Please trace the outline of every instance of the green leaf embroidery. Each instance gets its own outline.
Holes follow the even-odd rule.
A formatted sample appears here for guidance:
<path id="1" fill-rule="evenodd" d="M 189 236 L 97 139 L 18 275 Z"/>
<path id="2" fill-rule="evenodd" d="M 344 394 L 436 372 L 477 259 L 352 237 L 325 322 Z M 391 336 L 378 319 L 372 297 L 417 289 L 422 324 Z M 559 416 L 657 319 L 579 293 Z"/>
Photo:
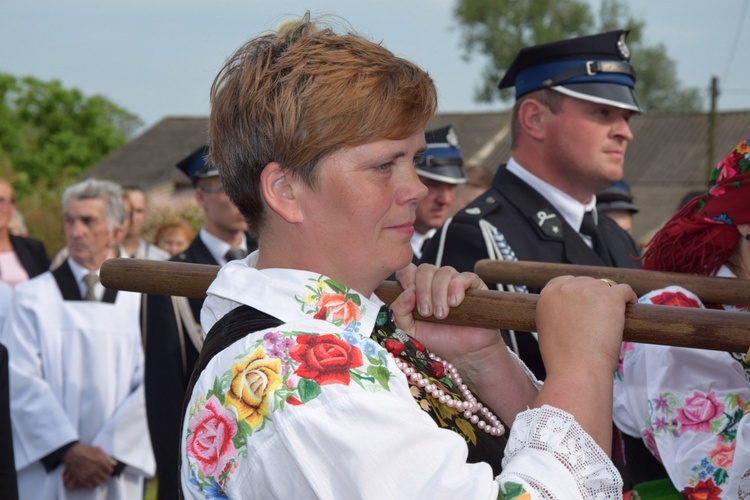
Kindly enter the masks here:
<path id="1" fill-rule="evenodd" d="M 383 366 L 378 366 L 370 365 L 367 369 L 368 374 L 373 376 L 376 381 L 386 390 L 390 391 L 388 384 L 391 374 L 387 368 Z"/>
<path id="2" fill-rule="evenodd" d="M 498 496 L 498 500 L 510 500 L 518 498 L 527 493 L 525 489 L 521 484 L 513 482 L 502 483 Z"/>
<path id="3" fill-rule="evenodd" d="M 321 391 L 320 385 L 315 381 L 310 379 L 302 378 L 299 382 L 298 386 L 301 402 L 306 403 L 316 398 L 320 395 Z"/>

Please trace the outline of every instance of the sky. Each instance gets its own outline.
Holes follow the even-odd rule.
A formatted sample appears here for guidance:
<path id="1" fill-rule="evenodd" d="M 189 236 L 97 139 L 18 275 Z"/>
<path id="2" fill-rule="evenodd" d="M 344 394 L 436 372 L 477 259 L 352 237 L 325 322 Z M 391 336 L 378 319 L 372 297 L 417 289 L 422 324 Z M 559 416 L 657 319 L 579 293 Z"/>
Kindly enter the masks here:
<path id="1" fill-rule="evenodd" d="M 382 43 L 393 52 L 418 64 L 431 74 L 438 88 L 441 112 L 478 112 L 508 109 L 509 103 L 480 104 L 473 100 L 485 59 L 477 53 L 467 61 L 460 46 L 460 33 L 452 14 L 455 0 L 307 0 L 0 0 L 0 71 L 19 77 L 32 76 L 42 80 L 59 79 L 66 88 L 75 87 L 87 95 L 100 94 L 139 117 L 144 123 L 142 131 L 168 116 L 207 116 L 209 111 L 208 94 L 212 80 L 226 59 L 248 39 L 310 9 L 312 15 L 333 14 L 345 19 L 357 32 Z M 707 103 L 711 76 L 719 77 L 718 110 L 750 110 L 750 65 L 742 63 L 750 45 L 750 30 L 743 30 L 748 0 L 625 0 L 632 15 L 646 21 L 644 40 L 648 45 L 663 44 L 669 57 L 676 61 L 678 78 L 684 87 L 700 87 Z M 588 0 L 598 10 L 599 0 Z"/>

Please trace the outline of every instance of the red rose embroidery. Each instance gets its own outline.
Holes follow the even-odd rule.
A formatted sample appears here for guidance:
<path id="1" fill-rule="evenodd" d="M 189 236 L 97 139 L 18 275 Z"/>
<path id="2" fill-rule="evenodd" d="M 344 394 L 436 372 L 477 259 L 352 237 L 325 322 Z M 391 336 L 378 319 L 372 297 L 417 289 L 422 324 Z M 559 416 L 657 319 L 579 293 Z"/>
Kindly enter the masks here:
<path id="1" fill-rule="evenodd" d="M 431 375 L 436 378 L 439 379 L 445 376 L 444 365 L 441 363 L 434 361 L 428 363 L 428 369 Z"/>
<path id="2" fill-rule="evenodd" d="M 312 317 L 315 319 L 325 320 L 326 318 L 327 312 L 327 308 L 325 307 L 321 307 L 321 309 Z"/>
<path id="3" fill-rule="evenodd" d="M 683 407 L 677 410 L 677 416 L 682 426 L 682 431 L 706 432 L 710 432 L 710 421 L 722 415 L 725 406 L 716 399 L 714 393 L 706 395 L 696 391 L 692 397 L 687 398 Z"/>
<path id="4" fill-rule="evenodd" d="M 347 325 L 353 321 L 358 321 L 362 318 L 360 308 L 356 303 L 351 300 L 346 299 L 344 295 L 340 293 L 326 293 L 321 295 L 320 299 L 318 300 L 317 305 L 326 308 L 331 315 L 331 320 L 343 320 L 343 324 Z"/>
<path id="5" fill-rule="evenodd" d="M 700 303 L 681 292 L 672 292 L 666 291 L 650 298 L 650 300 L 653 304 L 686 307 L 700 308 Z"/>
<path id="6" fill-rule="evenodd" d="M 348 385 L 350 381 L 350 369 L 362 366 L 363 362 L 361 351 L 357 348 L 343 341 L 330 333 L 325 335 L 301 335 L 297 337 L 297 344 L 289 350 L 290 356 L 301 364 L 294 372 L 301 377 L 315 380 L 319 385 L 336 384 Z"/>
<path id="7" fill-rule="evenodd" d="M 189 456 L 193 457 L 204 476 L 213 476 L 217 472 L 222 470 L 230 460 L 236 457 L 236 452 L 232 439 L 237 434 L 237 425 L 233 413 L 223 407 L 216 396 L 212 396 L 207 402 L 205 407 L 190 421 L 190 429 L 192 433 L 188 439 L 187 446 L 187 452 Z"/>
<path id="8" fill-rule="evenodd" d="M 686 487 L 683 491 L 684 498 L 691 500 L 720 500 L 721 498 L 722 489 L 715 485 L 712 479 L 708 479 L 707 481 L 700 481 L 693 487 Z"/>
<path id="9" fill-rule="evenodd" d="M 420 342 L 413 338 L 410 338 L 411 342 L 416 349 L 421 352 L 425 354 L 426 354 L 426 349 L 423 344 L 420 343 Z"/>
<path id="10" fill-rule="evenodd" d="M 384 344 L 384 348 L 395 357 L 400 356 L 404 349 L 404 344 L 398 340 L 392 339 L 387 339 Z"/>

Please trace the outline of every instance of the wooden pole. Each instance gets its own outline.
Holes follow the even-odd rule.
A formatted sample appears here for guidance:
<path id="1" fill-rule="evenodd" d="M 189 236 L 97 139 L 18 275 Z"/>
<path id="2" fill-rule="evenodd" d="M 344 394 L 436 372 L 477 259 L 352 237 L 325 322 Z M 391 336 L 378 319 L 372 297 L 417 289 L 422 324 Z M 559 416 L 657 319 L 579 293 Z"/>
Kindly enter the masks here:
<path id="1" fill-rule="evenodd" d="M 680 286 L 694 293 L 707 303 L 728 304 L 750 304 L 750 280 L 724 278 L 678 273 L 649 271 L 630 269 L 520 261 L 502 261 L 486 259 L 477 261 L 474 272 L 487 283 L 495 283 L 521 285 L 541 288 L 554 277 L 566 275 L 587 276 L 610 279 L 616 282 L 629 284 L 638 295 L 672 285 Z"/>
<path id="2" fill-rule="evenodd" d="M 637 342 L 737 352 L 745 352 L 750 344 L 750 316 L 743 313 L 634 304 L 627 307 L 624 334 L 624 340 Z M 205 297 L 206 289 L 218 272 L 218 266 L 122 258 L 104 261 L 100 275 L 102 284 L 108 288 L 144 293 Z M 523 294 L 483 290 L 470 292 L 461 305 L 451 310 L 449 317 L 445 321 L 451 324 L 530 331 L 535 331 L 535 308 L 538 296 L 534 294 Z M 375 292 L 385 303 L 391 303 L 401 292 L 400 285 L 392 282 L 384 282 Z M 438 321 L 433 318 L 422 318 L 428 321 Z"/>

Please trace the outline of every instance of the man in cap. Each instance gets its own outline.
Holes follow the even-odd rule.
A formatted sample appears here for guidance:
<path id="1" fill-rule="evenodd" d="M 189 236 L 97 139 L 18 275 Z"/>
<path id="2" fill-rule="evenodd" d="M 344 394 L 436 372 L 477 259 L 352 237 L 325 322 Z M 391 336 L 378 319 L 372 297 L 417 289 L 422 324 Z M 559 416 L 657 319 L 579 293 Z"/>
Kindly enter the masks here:
<path id="1" fill-rule="evenodd" d="M 149 295 L 146 301 L 144 334 L 146 357 L 146 401 L 155 457 L 157 462 L 158 496 L 160 500 L 178 498 L 178 455 L 183 398 L 202 342 L 200 327 L 200 313 L 204 299 Z M 231 260 L 244 257 L 257 248 L 257 243 L 246 235 L 247 225 L 242 215 L 223 192 L 218 170 L 206 161 L 207 147 L 200 147 L 176 165 L 191 179 L 195 192 L 195 197 L 204 214 L 204 225 L 188 249 L 172 258 L 171 261 L 216 265 L 222 265 Z"/>
<path id="2" fill-rule="evenodd" d="M 452 125 L 425 132 L 427 150 L 422 154 L 416 169 L 421 181 L 428 189 L 428 194 L 418 205 L 416 211 L 416 219 L 414 224 L 415 232 L 411 240 L 411 244 L 413 251 L 413 261 L 416 263 L 422 255 L 422 251 L 427 242 L 443 224 L 448 216 L 450 208 L 454 200 L 457 185 L 465 183 L 467 179 L 462 167 L 463 163 L 460 154 L 458 140 Z"/>
<path id="3" fill-rule="evenodd" d="M 597 203 L 597 210 L 599 214 L 604 214 L 613 220 L 628 233 L 632 235 L 632 224 L 634 214 L 640 210 L 634 203 L 633 196 L 627 183 L 623 181 L 617 181 L 596 195 Z"/>
<path id="4" fill-rule="evenodd" d="M 513 110 L 511 129 L 511 157 L 507 164 L 500 166 L 492 182 L 492 187 L 456 215 L 449 226 L 444 226 L 425 249 L 421 262 L 452 266 L 461 271 L 471 271 L 478 260 L 486 258 L 635 268 L 639 265 L 633 258 L 638 253 L 632 238 L 610 218 L 599 216 L 596 209 L 596 194 L 623 177 L 624 154 L 632 137 L 629 120 L 641 112 L 633 91 L 636 75 L 630 63 L 625 31 L 619 30 L 605 33 L 554 42 L 522 49 L 499 84 L 500 89 L 515 87 L 516 101 Z M 545 378 L 545 371 L 534 335 L 527 332 L 503 332 L 504 338 L 539 378 Z M 515 286 L 497 284 L 498 289 L 519 290 Z"/>
<path id="5" fill-rule="evenodd" d="M 625 149 L 632 136 L 628 121 L 641 111 L 633 93 L 635 72 L 629 63 L 624 30 L 600 34 L 521 49 L 500 83 L 500 88 L 517 87 L 511 129 L 512 155 L 507 164 L 500 166 L 489 189 L 456 215 L 451 224 L 442 228 L 446 235 L 436 234 L 425 250 L 421 262 L 452 266 L 461 271 L 472 271 L 477 260 L 490 258 L 625 267 L 637 267 L 631 256 L 637 253 L 632 238 L 610 219 L 597 216 L 595 194 L 622 178 Z M 545 373 L 535 338 L 531 335 L 510 333 L 506 338 L 537 376 L 544 378 Z"/>

